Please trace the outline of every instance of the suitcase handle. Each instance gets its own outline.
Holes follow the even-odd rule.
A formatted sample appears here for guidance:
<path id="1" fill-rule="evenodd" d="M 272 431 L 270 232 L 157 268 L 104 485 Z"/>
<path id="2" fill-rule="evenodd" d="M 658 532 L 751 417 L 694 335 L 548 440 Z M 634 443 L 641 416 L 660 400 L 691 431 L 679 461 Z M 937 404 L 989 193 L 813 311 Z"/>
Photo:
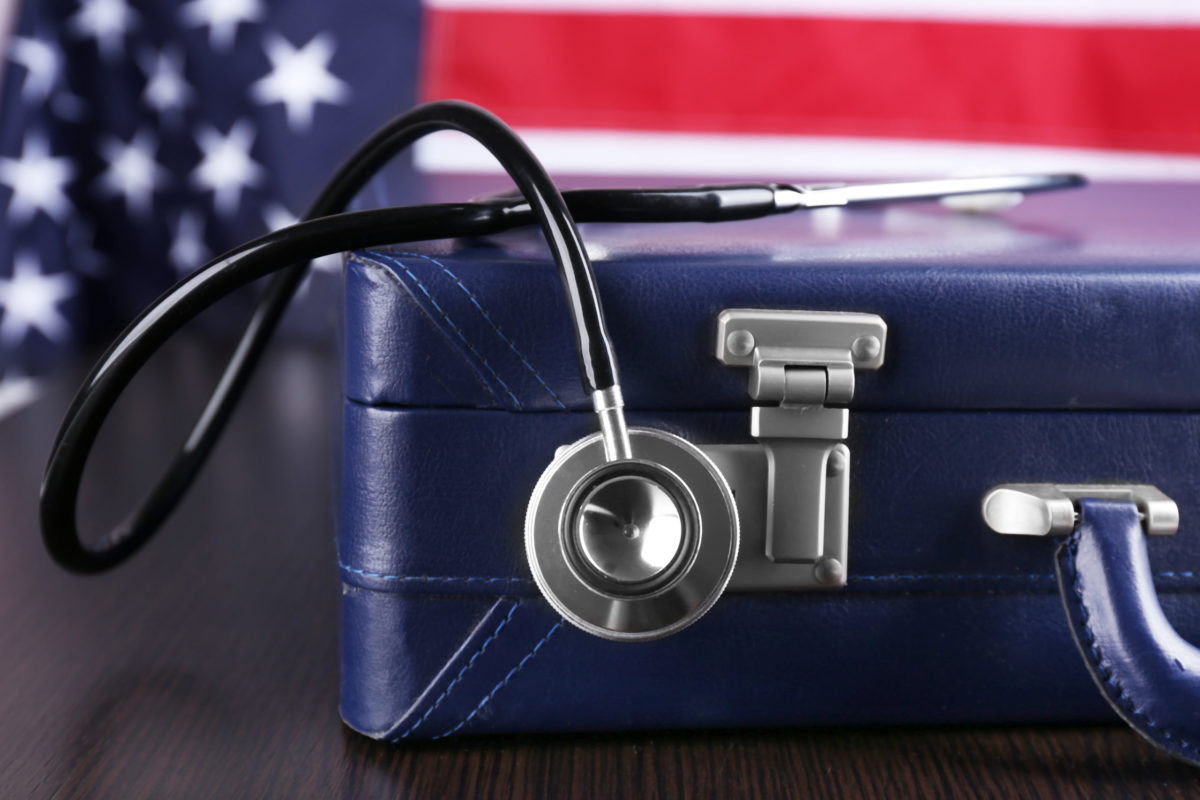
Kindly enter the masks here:
<path id="1" fill-rule="evenodd" d="M 1131 727 L 1154 745 L 1187 762 L 1200 766 L 1200 650 L 1182 638 L 1164 615 L 1154 586 L 1138 507 L 1131 502 L 1081 498 L 1079 502 L 1079 520 L 1072 534 L 1058 548 L 1055 555 L 1057 578 L 1073 636 L 1091 676 L 1110 705 Z"/>

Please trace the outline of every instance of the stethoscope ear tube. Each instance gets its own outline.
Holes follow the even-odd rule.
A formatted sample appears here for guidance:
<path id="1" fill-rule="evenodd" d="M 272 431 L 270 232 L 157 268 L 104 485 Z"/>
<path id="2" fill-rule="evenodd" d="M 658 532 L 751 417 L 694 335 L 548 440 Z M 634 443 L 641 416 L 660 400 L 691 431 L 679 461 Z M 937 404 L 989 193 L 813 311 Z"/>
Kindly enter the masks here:
<path id="1" fill-rule="evenodd" d="M 368 140 L 336 173 L 306 216 L 308 222 L 253 241 L 211 262 L 161 297 L 118 337 L 81 387 L 57 435 L 42 484 L 40 510 L 44 541 L 50 554 L 64 567 L 75 572 L 99 572 L 122 562 L 149 540 L 186 491 L 212 449 L 303 275 L 309 259 L 363 245 L 363 241 L 348 239 L 335 216 L 385 163 L 415 140 L 431 132 L 449 129 L 468 134 L 486 147 L 510 174 L 545 234 L 561 276 L 573 322 L 582 383 L 588 395 L 615 389 L 619 395 L 616 364 L 591 266 L 577 228 L 563 198 L 536 158 L 504 123 L 482 108 L 458 101 L 440 101 L 419 106 L 392 121 Z M 198 313 L 239 286 L 275 271 L 219 382 L 185 444 L 149 496 L 126 520 L 93 546 L 83 543 L 76 525 L 77 496 L 83 469 L 100 427 L 123 390 L 161 344 Z M 431 206 L 408 210 L 427 223 L 422 232 L 406 240 L 453 237 L 468 233 L 444 207 Z M 404 242 L 408 231 L 392 231 L 383 241 Z M 477 212 L 496 221 L 496 210 L 480 207 Z M 614 413 L 624 422 L 618 405 Z"/>
<path id="2" fill-rule="evenodd" d="M 1037 191 L 1083 185 L 1075 175 L 1034 175 L 836 187 L 799 187 L 782 184 L 744 184 L 644 190 L 578 190 L 563 197 L 535 157 L 504 123 L 481 108 L 454 100 L 421 105 L 389 122 L 356 151 L 334 175 L 306 216 L 306 221 L 238 247 L 206 265 L 164 294 L 120 335 L 86 379 L 65 418 L 53 446 L 42 485 L 40 509 L 44 542 L 54 559 L 73 572 L 98 572 L 118 564 L 142 546 L 171 513 L 207 459 L 313 257 L 366 247 L 430 239 L 485 235 L 534 221 L 542 228 L 558 268 L 571 315 L 583 389 L 592 398 L 600 429 L 598 438 L 605 463 L 636 461 L 636 448 L 626 427 L 617 367 L 593 272 L 572 213 L 593 221 L 716 221 L 740 219 L 814 207 L 999 191 Z M 185 323 L 235 289 L 274 272 L 217 385 L 184 444 L 145 501 L 111 532 L 92 546 L 83 542 L 76 526 L 77 496 L 83 470 L 99 429 L 121 393 L 154 352 Z M 488 198 L 476 203 L 419 206 L 339 214 L 385 163 L 423 135 L 448 128 L 466 133 L 488 148 L 516 183 L 519 194 Z M 648 496 L 658 496 L 644 477 L 624 484 Z"/>
<path id="3" fill-rule="evenodd" d="M 61 566 L 78 573 L 100 572 L 121 562 L 148 540 L 177 504 L 203 464 L 246 383 L 259 353 L 251 348 L 267 342 L 258 336 L 272 321 L 260 310 L 252 319 L 239 346 L 192 433 L 141 505 L 110 533 L 94 545 L 85 544 L 77 529 L 76 506 L 83 470 L 101 426 L 131 380 L 166 341 L 193 318 L 235 290 L 283 267 L 343 250 L 349 241 L 361 248 L 436 234 L 455 235 L 465 228 L 483 234 L 498 228 L 496 215 L 477 206 L 447 205 L 395 208 L 318 218 L 268 235 L 237 248 L 189 276 L 144 311 L 109 347 L 80 387 L 53 443 L 41 487 L 40 510 L 43 539 L 50 554 Z"/>

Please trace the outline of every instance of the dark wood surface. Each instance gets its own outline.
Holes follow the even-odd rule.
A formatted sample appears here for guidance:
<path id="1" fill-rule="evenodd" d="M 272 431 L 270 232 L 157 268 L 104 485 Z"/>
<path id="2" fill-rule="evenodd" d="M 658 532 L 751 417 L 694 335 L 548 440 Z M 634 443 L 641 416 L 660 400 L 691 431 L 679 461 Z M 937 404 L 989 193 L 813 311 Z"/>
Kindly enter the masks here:
<path id="1" fill-rule="evenodd" d="M 48 446 L 81 371 L 48 379 L 38 401 L 0 421 L 0 798 L 140 797 L 806 797 L 1200 797 L 1200 771 L 1170 761 L 1121 726 L 674 732 L 628 735 L 479 738 L 402 746 L 375 743 L 342 727 L 337 712 L 338 581 L 334 555 L 334 433 L 338 428 L 337 368 L 329 354 L 294 345 L 273 350 L 202 479 L 158 539 L 130 563 L 107 575 L 81 579 L 58 570 L 42 551 L 36 520 L 36 492 Z M 81 518 L 93 533 L 117 520 L 181 436 L 221 364 L 216 350 L 192 344 L 172 347 L 155 362 L 122 404 L 88 471 Z"/>

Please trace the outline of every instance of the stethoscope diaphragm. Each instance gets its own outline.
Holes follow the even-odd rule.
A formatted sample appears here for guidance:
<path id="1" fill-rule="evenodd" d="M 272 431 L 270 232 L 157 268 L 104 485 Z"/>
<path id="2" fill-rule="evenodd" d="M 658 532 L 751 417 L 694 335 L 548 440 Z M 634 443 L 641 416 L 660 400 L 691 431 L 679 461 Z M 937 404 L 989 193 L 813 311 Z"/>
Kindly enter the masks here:
<path id="1" fill-rule="evenodd" d="M 527 510 L 525 540 L 528 562 L 538 587 L 551 605 L 568 621 L 587 632 L 609 639 L 632 641 L 654 639 L 681 630 L 703 616 L 724 591 L 735 566 L 740 536 L 736 504 L 726 480 L 707 456 L 688 441 L 661 431 L 636 428 L 628 430 L 632 459 L 607 461 L 601 434 L 593 434 L 562 450 L 538 480 Z"/>

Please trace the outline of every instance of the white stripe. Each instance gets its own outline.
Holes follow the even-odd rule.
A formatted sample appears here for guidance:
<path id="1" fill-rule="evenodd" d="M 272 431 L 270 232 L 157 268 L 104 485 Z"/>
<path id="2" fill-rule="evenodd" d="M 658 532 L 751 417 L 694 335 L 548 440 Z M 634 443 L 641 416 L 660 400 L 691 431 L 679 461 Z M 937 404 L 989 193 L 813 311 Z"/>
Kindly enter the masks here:
<path id="1" fill-rule="evenodd" d="M 14 413 L 36 400 L 41 390 L 40 383 L 30 378 L 21 377 L 4 379 L 0 380 L 0 420 Z"/>
<path id="2" fill-rule="evenodd" d="M 464 10 L 538 11 L 605 13 L 619 14 L 662 13 L 791 17 L 860 18 L 1081 25 L 1131 26 L 1200 25 L 1200 3 L 1195 0 L 1018 0 L 843 0 L 834 4 L 824 0 L 426 0 L 425 5 L 430 8 Z"/>
<path id="3" fill-rule="evenodd" d="M 794 181 L 816 179 L 931 177 L 961 172 L 1080 172 L 1095 180 L 1200 181 L 1200 156 L 986 143 L 830 137 L 801 137 L 523 129 L 519 133 L 551 172 L 574 174 L 738 177 L 744 180 Z M 418 168 L 430 172 L 471 173 L 499 173 L 497 163 L 483 147 L 458 133 L 442 132 L 419 141 L 414 155 Z"/>

